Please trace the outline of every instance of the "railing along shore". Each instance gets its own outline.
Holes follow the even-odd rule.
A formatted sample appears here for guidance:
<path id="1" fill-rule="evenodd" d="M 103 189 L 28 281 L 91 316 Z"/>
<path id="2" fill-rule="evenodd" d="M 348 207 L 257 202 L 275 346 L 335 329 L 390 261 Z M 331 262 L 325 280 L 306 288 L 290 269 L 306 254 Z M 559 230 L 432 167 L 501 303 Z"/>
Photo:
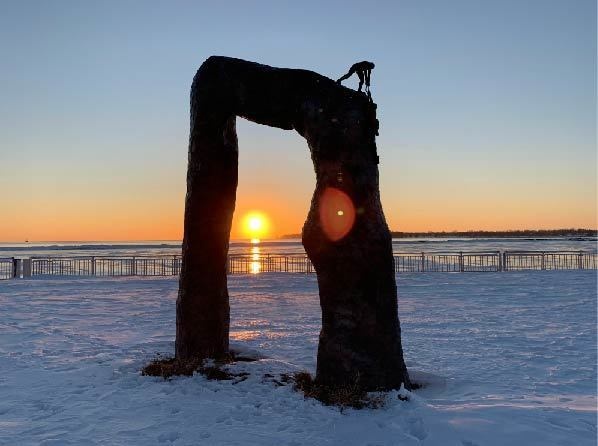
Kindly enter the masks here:
<path id="1" fill-rule="evenodd" d="M 470 252 L 394 253 L 394 265 L 396 273 L 405 272 L 499 272 L 533 270 L 598 270 L 598 253 L 582 251 L 489 251 L 487 252 Z M 22 259 L 10 258 L 0 258 L 0 279 L 22 278 L 52 276 L 106 276 L 110 277 L 127 276 L 176 276 L 180 274 L 182 261 L 181 256 L 79 256 L 57 257 L 34 257 Z M 229 274 L 253 274 L 274 272 L 295 273 L 315 273 L 314 267 L 305 254 L 241 254 L 228 256 L 227 270 Z"/>

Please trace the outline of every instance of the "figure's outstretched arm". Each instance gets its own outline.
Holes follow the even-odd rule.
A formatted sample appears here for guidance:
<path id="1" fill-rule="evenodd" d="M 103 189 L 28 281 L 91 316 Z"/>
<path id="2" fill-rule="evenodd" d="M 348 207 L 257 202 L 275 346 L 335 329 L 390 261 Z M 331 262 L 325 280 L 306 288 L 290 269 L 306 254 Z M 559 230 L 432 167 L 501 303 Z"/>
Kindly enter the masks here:
<path id="1" fill-rule="evenodd" d="M 350 70 L 348 73 L 344 75 L 335 82 L 340 83 L 344 80 L 348 79 L 353 73 Z"/>
<path id="2" fill-rule="evenodd" d="M 352 65 L 347 73 L 336 81 L 339 83 L 347 79 L 356 72 L 356 68 L 355 65 L 356 64 Z"/>
<path id="3" fill-rule="evenodd" d="M 337 83 L 341 83 L 342 81 L 347 79 L 353 74 L 354 74 L 355 71 L 352 66 L 351 68 L 347 73 L 337 80 Z"/>

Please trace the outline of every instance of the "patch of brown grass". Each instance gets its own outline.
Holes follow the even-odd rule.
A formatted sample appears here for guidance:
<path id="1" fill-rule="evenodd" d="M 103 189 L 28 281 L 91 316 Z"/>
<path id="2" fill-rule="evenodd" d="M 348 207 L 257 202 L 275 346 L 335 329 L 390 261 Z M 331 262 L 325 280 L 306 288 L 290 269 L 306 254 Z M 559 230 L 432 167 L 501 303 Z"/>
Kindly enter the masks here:
<path id="1" fill-rule="evenodd" d="M 162 358 L 158 357 L 152 361 L 142 369 L 142 376 L 159 376 L 165 379 L 171 378 L 173 376 L 192 376 L 194 372 L 200 368 L 204 361 L 196 360 L 181 361 L 174 358 Z"/>
<path id="2" fill-rule="evenodd" d="M 382 393 L 378 394 L 368 394 L 359 383 L 358 377 L 352 382 L 346 385 L 338 386 L 323 385 L 315 381 L 309 373 L 305 372 L 298 372 L 291 377 L 294 381 L 294 389 L 303 393 L 306 398 L 314 398 L 326 405 L 335 406 L 339 407 L 342 411 L 346 408 L 352 408 L 357 409 L 370 408 L 374 409 L 384 406 L 386 395 Z"/>
<path id="3" fill-rule="evenodd" d="M 168 380 L 174 376 L 191 376 L 195 373 L 199 373 L 211 380 L 234 380 L 234 384 L 245 380 L 250 375 L 246 372 L 234 373 L 221 367 L 236 362 L 241 362 L 254 361 L 255 359 L 240 356 L 231 351 L 220 357 L 214 359 L 207 364 L 206 358 L 199 358 L 199 357 L 182 360 L 177 358 L 163 358 L 158 354 L 156 358 L 143 368 L 141 372 L 142 376 L 158 376 Z"/>
<path id="4" fill-rule="evenodd" d="M 332 386 L 319 383 L 307 372 L 300 372 L 293 374 L 281 374 L 279 379 L 268 373 L 264 375 L 264 380 L 273 382 L 276 386 L 282 386 L 293 384 L 293 389 L 302 392 L 306 398 L 314 398 L 325 405 L 339 407 L 341 412 L 347 408 L 361 409 L 365 408 L 376 409 L 384 406 L 386 399 L 386 393 L 382 392 L 374 393 L 368 393 L 360 384 L 358 375 L 353 382 L 344 385 Z M 159 355 L 141 370 L 143 376 L 157 376 L 167 379 L 177 376 L 191 376 L 198 372 L 210 380 L 233 380 L 233 385 L 246 380 L 250 373 L 243 372 L 235 373 L 222 368 L 226 365 L 237 362 L 248 362 L 255 361 L 255 358 L 241 356 L 232 351 L 222 356 L 211 360 L 207 362 L 206 358 L 196 358 L 181 360 L 174 358 L 163 358 Z M 412 390 L 423 388 L 421 384 L 411 383 Z M 408 396 L 400 396 L 399 400 L 408 401 Z"/>

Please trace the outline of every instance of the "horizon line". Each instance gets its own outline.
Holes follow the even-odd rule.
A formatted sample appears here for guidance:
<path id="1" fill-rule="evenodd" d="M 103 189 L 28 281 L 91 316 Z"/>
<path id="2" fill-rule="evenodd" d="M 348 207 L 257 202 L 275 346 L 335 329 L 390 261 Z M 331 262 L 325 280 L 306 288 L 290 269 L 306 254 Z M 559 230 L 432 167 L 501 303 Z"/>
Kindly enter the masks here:
<path id="1" fill-rule="evenodd" d="M 391 234 L 400 234 L 416 236 L 437 235 L 444 235 L 448 236 L 452 235 L 475 234 L 487 234 L 489 235 L 503 233 L 530 233 L 573 232 L 594 232 L 598 236 L 598 228 L 594 229 L 590 228 L 556 228 L 554 229 L 514 229 L 492 230 L 454 230 L 432 231 L 410 231 L 390 230 Z M 80 242 L 95 243 L 100 242 L 104 243 L 111 242 L 115 243 L 134 242 L 171 242 L 182 243 L 183 239 L 87 239 L 65 240 L 31 240 L 27 239 L 22 241 L 12 240 L 4 241 L 0 241 L 1 244 L 12 243 L 71 243 Z M 301 237 L 300 233 L 294 234 L 284 234 L 276 237 L 262 238 L 262 241 L 282 240 Z M 243 238 L 231 237 L 229 241 L 251 241 L 250 237 Z"/>

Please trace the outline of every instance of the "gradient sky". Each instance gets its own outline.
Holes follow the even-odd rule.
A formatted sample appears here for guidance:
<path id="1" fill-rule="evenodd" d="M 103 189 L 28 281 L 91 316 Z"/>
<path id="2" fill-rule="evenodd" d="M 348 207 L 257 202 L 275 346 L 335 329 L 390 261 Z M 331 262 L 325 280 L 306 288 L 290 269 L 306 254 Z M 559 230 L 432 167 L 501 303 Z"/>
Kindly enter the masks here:
<path id="1" fill-rule="evenodd" d="M 379 145 L 382 201 L 390 228 L 403 231 L 580 227 L 596 227 L 596 2 L 591 0 L 398 0 L 385 2 L 273 1 L 180 2 L 174 1 L 1 1 L 0 7 L 0 241 L 47 240 L 122 240 L 181 239 L 189 126 L 189 86 L 201 61 L 214 54 L 238 57 L 278 66 L 306 68 L 336 79 L 355 61 L 366 59 L 377 63 L 372 75 L 372 90 L 381 123 Z M 298 134 L 238 120 L 240 178 L 233 237 L 241 236 L 239 221 L 250 210 L 262 211 L 270 217 L 273 236 L 301 231 L 315 182 L 307 145 Z"/>

